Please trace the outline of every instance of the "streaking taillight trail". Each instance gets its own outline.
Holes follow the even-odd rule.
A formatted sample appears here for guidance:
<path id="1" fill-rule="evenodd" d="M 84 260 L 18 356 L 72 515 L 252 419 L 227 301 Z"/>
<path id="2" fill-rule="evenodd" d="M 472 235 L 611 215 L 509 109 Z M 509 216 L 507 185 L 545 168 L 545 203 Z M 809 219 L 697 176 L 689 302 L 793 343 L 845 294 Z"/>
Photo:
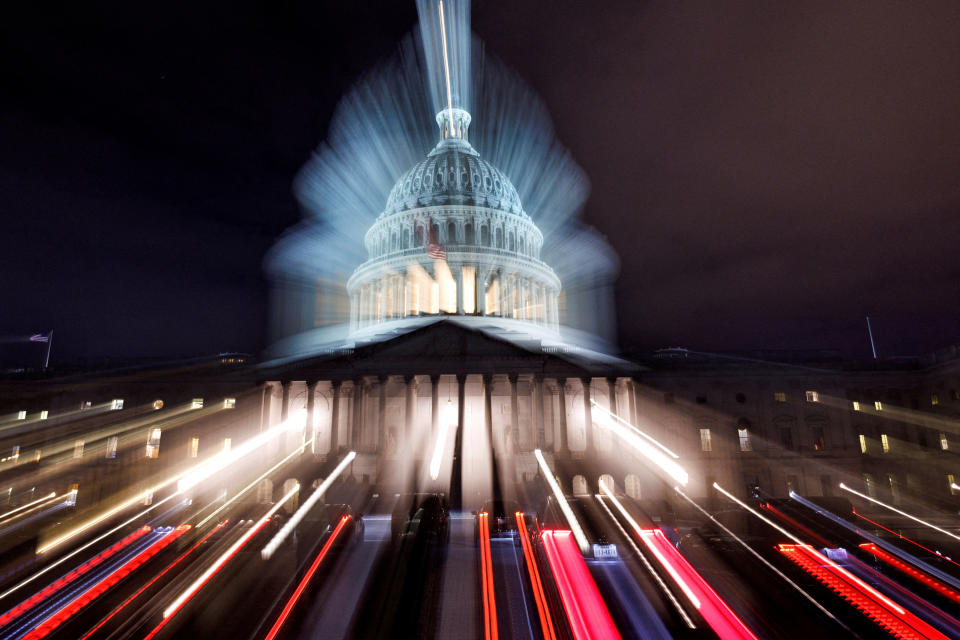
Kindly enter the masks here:
<path id="1" fill-rule="evenodd" d="M 480 547 L 481 567 L 482 598 L 484 618 L 484 634 L 485 640 L 498 640 L 498 630 L 493 575 L 492 555 L 490 545 L 489 514 L 481 511 L 478 515 L 478 528 Z"/>
<path id="2" fill-rule="evenodd" d="M 551 568 L 572 633 L 577 640 L 619 640 L 620 636 L 581 555 L 571 530 L 544 530 L 541 535 L 544 551 Z"/>
<path id="3" fill-rule="evenodd" d="M 542 583 L 537 569 L 536 562 L 525 519 L 525 515 L 518 511 L 515 515 L 529 577 L 537 608 L 544 640 L 556 640 L 554 628 Z"/>
<path id="4" fill-rule="evenodd" d="M 891 600 L 807 544 L 781 544 L 776 547 L 782 554 L 829 588 L 895 637 L 934 640 L 945 640 L 948 638 L 918 617 Z"/>
<path id="5" fill-rule="evenodd" d="M 948 587 L 941 582 L 881 549 L 875 543 L 863 543 L 858 546 L 865 551 L 872 554 L 880 560 L 894 568 L 916 580 L 958 604 L 960 604 L 960 593 Z"/>

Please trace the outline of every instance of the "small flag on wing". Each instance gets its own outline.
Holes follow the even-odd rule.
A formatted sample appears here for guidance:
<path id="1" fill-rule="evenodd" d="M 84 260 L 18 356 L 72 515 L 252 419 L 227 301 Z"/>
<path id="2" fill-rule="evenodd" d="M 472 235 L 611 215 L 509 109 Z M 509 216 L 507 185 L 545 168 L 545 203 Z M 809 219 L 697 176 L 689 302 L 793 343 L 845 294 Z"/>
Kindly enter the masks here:
<path id="1" fill-rule="evenodd" d="M 47 334 L 37 333 L 39 334 L 34 334 L 30 336 L 29 340 L 30 342 L 45 343 L 49 342 L 49 337 L 50 337 L 49 333 Z"/>

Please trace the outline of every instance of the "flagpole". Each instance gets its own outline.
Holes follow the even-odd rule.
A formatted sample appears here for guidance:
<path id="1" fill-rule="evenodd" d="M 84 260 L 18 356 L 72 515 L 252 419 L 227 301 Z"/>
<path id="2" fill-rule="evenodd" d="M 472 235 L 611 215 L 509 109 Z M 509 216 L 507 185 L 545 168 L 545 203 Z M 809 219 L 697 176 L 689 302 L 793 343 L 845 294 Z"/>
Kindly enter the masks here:
<path id="1" fill-rule="evenodd" d="M 53 330 L 51 329 L 48 337 L 46 355 L 45 357 L 44 370 L 47 370 L 49 363 L 50 355 L 52 347 L 53 339 Z"/>

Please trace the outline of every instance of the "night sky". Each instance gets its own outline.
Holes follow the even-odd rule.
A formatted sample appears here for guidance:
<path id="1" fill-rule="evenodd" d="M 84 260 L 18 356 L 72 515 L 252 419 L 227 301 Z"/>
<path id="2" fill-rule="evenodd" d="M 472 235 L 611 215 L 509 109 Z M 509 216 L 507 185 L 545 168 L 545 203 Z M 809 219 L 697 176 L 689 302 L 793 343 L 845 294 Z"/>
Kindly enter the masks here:
<path id="1" fill-rule="evenodd" d="M 871 314 L 881 356 L 919 354 L 960 341 L 960 5 L 955 2 L 638 2 L 475 0 L 472 25 L 494 54 L 519 71 L 545 99 L 560 137 L 590 177 L 593 189 L 584 218 L 608 237 L 623 261 L 617 291 L 620 344 L 634 350 L 680 345 L 704 351 L 825 348 L 859 358 L 869 353 L 863 316 Z M 192 356 L 230 350 L 256 353 L 265 346 L 267 293 L 261 260 L 274 239 L 301 217 L 291 191 L 292 177 L 320 141 L 338 99 L 362 71 L 386 56 L 415 24 L 414 2 L 139 3 L 22 3 L 0 23 L 0 191 L 3 249 L 0 259 L 0 338 L 56 329 L 54 362 L 106 356 Z"/>

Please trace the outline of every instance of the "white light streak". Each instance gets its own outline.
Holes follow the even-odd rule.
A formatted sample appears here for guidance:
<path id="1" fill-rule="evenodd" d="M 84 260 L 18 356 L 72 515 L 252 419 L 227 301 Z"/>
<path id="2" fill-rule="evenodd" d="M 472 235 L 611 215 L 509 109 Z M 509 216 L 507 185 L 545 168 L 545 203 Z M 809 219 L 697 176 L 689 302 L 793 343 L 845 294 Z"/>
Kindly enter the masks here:
<path id="1" fill-rule="evenodd" d="M 320 499 L 328 488 L 339 475 L 356 456 L 355 451 L 350 451 L 331 473 L 300 507 L 267 545 L 263 548 L 261 555 L 264 560 L 268 560 L 293 530 Z"/>
<path id="2" fill-rule="evenodd" d="M 676 455 L 671 451 L 649 436 L 641 432 L 630 425 L 629 429 L 611 419 L 612 414 L 607 411 L 606 420 L 599 422 L 594 419 L 594 423 L 611 430 L 623 440 L 656 465 L 676 482 L 683 485 L 687 484 L 689 480 L 689 475 L 685 469 L 675 461 Z"/>
<path id="3" fill-rule="evenodd" d="M 56 492 L 51 492 L 50 494 L 16 508 L 15 508 L 10 511 L 0 515 L 0 521 L 4 520 L 18 512 L 56 497 Z"/>
<path id="4" fill-rule="evenodd" d="M 568 522 L 579 547 L 582 553 L 585 554 L 589 552 L 590 546 L 582 529 L 567 501 L 552 471 L 546 461 L 540 449 L 536 449 L 534 453 L 542 471 L 556 498 L 561 510 Z"/>
<path id="5" fill-rule="evenodd" d="M 591 398 L 591 404 L 602 411 L 604 415 L 615 420 L 624 426 L 628 428 L 640 436 L 644 438 L 674 459 L 679 460 L 680 456 L 652 437 L 608 409 L 598 404 L 595 400 Z"/>
<path id="6" fill-rule="evenodd" d="M 449 64 L 448 59 L 446 33 L 444 15 L 443 0 L 439 1 L 439 15 L 441 30 L 441 35 L 445 76 L 448 107 L 449 130 L 450 136 L 454 134 L 452 96 Z"/>
<path id="7" fill-rule="evenodd" d="M 195 593 L 200 589 L 207 580 L 215 573 L 245 544 L 257 533 L 261 526 L 273 516 L 286 502 L 296 494 L 300 487 L 299 482 L 238 540 L 225 552 L 196 580 L 185 590 L 178 597 L 163 613 L 164 620 L 174 613 Z"/>
<path id="8" fill-rule="evenodd" d="M 443 419 L 442 419 L 430 464 L 429 470 L 431 479 L 436 480 L 439 476 L 441 462 L 446 443 L 452 411 L 452 405 L 448 404 L 448 408 Z"/>
<path id="9" fill-rule="evenodd" d="M 807 544 L 791 533 L 763 515 L 721 487 L 718 483 L 714 482 L 713 487 L 729 499 L 760 519 L 781 533 L 796 544 L 806 545 Z"/>
<path id="10" fill-rule="evenodd" d="M 856 491 L 847 486 L 842 482 L 838 485 L 842 489 L 869 501 L 884 507 L 887 509 L 946 535 L 956 540 L 960 541 L 960 537 L 943 529 L 903 511 L 869 496 Z"/>

